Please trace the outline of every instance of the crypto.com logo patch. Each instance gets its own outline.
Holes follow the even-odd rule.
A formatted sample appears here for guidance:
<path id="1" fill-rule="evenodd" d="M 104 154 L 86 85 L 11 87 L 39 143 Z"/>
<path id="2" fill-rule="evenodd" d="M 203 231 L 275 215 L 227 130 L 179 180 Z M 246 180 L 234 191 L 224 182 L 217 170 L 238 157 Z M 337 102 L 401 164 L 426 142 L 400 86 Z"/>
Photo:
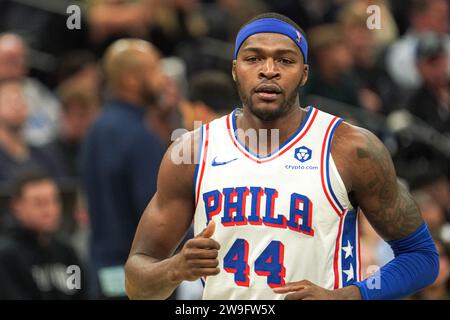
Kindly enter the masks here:
<path id="1" fill-rule="evenodd" d="M 295 149 L 294 158 L 303 163 L 311 159 L 312 157 L 312 150 L 305 146 L 302 146 Z"/>

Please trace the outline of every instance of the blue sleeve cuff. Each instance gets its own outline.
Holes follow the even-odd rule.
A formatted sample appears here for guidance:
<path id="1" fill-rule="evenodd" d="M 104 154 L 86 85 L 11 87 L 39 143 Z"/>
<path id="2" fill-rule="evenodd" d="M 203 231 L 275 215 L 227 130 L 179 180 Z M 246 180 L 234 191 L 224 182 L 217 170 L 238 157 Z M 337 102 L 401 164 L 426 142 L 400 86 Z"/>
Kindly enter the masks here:
<path id="1" fill-rule="evenodd" d="M 372 275 L 363 281 L 355 283 L 360 291 L 362 299 L 366 300 L 379 299 L 398 299 L 409 295 L 433 283 L 438 275 L 439 269 L 439 257 L 434 242 L 428 229 L 424 222 L 416 231 L 401 239 L 386 242 L 391 246 L 394 253 L 395 258 Z"/>

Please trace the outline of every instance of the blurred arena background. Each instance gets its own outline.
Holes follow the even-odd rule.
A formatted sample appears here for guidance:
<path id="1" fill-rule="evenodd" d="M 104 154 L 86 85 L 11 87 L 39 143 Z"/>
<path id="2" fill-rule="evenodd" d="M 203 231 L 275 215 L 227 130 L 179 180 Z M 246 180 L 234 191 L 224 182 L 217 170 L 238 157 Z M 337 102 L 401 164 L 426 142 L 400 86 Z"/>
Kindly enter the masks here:
<path id="1" fill-rule="evenodd" d="M 144 0 L 0 0 L 0 299 L 119 299 L 125 297 L 123 287 L 123 254 L 115 253 L 114 246 L 129 249 L 138 219 L 129 217 L 133 222 L 122 238 L 121 224 L 108 216 L 108 212 L 93 217 L 88 202 L 101 198 L 105 203 L 130 191 L 130 185 L 119 185 L 112 193 L 105 192 L 89 178 L 90 160 L 82 161 L 82 150 L 87 138 L 108 143 L 108 138 L 96 136 L 91 127 L 106 110 L 111 93 L 106 86 L 103 57 L 109 45 L 120 38 L 137 38 L 147 40 L 157 48 L 160 58 L 157 62 L 163 84 L 153 88 L 157 98 L 141 115 L 147 129 L 159 142 L 154 145 L 144 143 L 135 147 L 157 155 L 170 144 L 172 131 L 179 128 L 192 129 L 192 120 L 208 121 L 237 107 L 236 93 L 230 85 L 234 38 L 241 24 L 259 13 L 273 11 L 287 15 L 306 30 L 311 51 L 310 78 L 301 93 L 302 106 L 313 104 L 324 110 L 341 116 L 351 123 L 370 129 L 385 143 L 393 158 L 399 178 L 410 188 L 434 237 L 441 255 L 439 277 L 433 285 L 414 295 L 410 299 L 450 299 L 450 68 L 449 1 L 445 0 Z M 367 222 L 363 220 L 361 227 L 363 271 L 371 270 L 370 266 L 381 266 L 392 258 L 390 248 L 380 239 Z M 202 286 L 197 283 L 185 283 L 173 294 L 172 299 L 198 299 Z M 141 213 L 142 203 L 150 199 L 156 181 L 148 181 L 148 186 L 140 184 L 144 191 L 135 209 Z M 67 277 L 78 273 L 67 270 L 68 265 L 80 266 L 81 280 Z M 41 223 L 52 212 L 56 222 Z M 103 154 L 105 161 L 116 156 Z M 148 176 L 157 177 L 154 169 Z M 103 168 L 90 168 L 103 173 Z"/>

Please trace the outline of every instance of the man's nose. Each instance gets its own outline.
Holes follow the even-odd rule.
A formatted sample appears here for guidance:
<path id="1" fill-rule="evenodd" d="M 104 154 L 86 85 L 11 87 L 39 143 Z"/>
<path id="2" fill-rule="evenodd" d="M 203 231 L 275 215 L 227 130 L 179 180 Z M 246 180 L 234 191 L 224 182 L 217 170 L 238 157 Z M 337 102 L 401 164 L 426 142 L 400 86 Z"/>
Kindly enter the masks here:
<path id="1" fill-rule="evenodd" d="M 268 58 L 270 59 L 267 59 L 262 67 L 262 69 L 260 72 L 260 77 L 263 77 L 268 79 L 277 78 L 281 75 L 280 74 L 273 59 L 272 58 Z"/>

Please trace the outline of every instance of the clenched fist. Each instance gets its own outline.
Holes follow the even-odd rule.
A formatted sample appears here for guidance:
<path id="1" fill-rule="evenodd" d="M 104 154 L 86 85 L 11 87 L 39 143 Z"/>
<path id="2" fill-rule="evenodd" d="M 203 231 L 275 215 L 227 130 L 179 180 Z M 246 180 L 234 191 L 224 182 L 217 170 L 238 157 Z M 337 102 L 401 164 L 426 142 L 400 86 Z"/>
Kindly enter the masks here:
<path id="1" fill-rule="evenodd" d="M 211 220 L 204 230 L 194 238 L 187 241 L 178 255 L 175 261 L 175 278 L 179 281 L 187 280 L 192 281 L 199 279 L 199 277 L 216 275 L 221 271 L 218 267 L 218 260 L 217 258 L 220 247 L 219 243 L 211 238 L 215 230 L 215 223 Z"/>

